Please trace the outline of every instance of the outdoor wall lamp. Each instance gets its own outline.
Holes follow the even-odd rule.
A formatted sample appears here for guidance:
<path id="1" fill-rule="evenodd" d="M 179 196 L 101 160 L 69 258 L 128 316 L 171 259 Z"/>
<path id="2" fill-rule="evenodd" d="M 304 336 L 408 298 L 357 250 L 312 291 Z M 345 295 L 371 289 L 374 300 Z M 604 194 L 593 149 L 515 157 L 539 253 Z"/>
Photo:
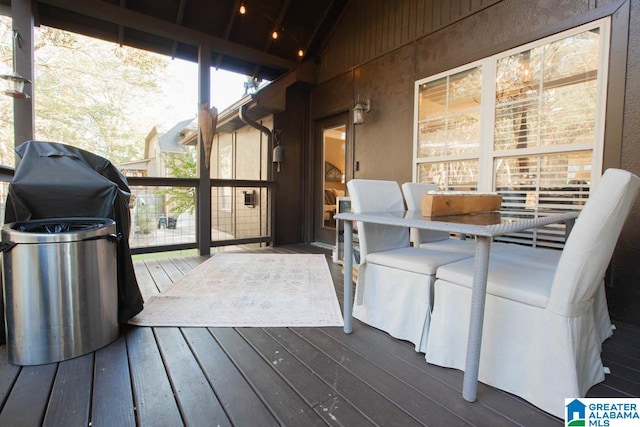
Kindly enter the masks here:
<path id="1" fill-rule="evenodd" d="M 353 112 L 354 113 L 353 120 L 356 125 L 364 123 L 364 112 L 370 112 L 371 108 L 369 99 L 359 100 L 356 100 Z"/>
<path id="2" fill-rule="evenodd" d="M 3 93 L 14 98 L 23 98 L 21 99 L 29 98 L 29 95 L 24 92 L 24 83 L 31 83 L 29 80 L 17 74 L 16 67 L 16 54 L 17 50 L 21 45 L 21 38 L 19 34 L 16 30 L 13 30 L 13 51 L 12 56 L 13 70 L 11 74 L 6 74 L 0 75 L 0 78 L 4 79 L 7 82 Z"/>

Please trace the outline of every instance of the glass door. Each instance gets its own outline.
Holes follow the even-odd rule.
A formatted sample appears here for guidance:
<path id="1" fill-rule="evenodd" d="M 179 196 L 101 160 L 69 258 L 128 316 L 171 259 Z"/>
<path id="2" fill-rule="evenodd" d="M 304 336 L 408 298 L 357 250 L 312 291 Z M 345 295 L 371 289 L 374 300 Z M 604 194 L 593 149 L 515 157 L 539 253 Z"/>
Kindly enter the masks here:
<path id="1" fill-rule="evenodd" d="M 314 204 L 315 217 L 314 222 L 315 240 L 321 242 L 334 245 L 336 240 L 336 223 L 333 217 L 336 213 L 338 197 L 344 197 L 346 193 L 347 159 L 347 115 L 345 114 L 316 123 L 316 148 Z"/>

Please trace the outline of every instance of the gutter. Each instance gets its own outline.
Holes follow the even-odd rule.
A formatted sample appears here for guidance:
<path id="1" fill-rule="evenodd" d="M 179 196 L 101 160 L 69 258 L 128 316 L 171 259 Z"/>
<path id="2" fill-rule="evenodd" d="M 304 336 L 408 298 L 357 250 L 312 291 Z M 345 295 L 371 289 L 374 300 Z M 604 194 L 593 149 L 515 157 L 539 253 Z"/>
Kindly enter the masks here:
<path id="1" fill-rule="evenodd" d="M 256 129 L 266 134 L 268 139 L 269 147 L 271 147 L 272 139 L 272 132 L 266 127 L 257 122 L 250 119 L 246 116 L 246 111 L 249 104 L 245 102 L 239 109 L 238 116 L 243 123 Z"/>
<path id="2" fill-rule="evenodd" d="M 248 107 L 249 103 L 244 103 L 246 104 L 241 105 L 238 112 L 238 116 L 241 121 L 247 125 L 252 127 L 258 130 L 263 133 L 267 136 L 267 142 L 269 149 L 267 150 L 269 154 L 272 148 L 273 149 L 272 145 L 273 135 L 271 130 L 257 122 L 250 119 L 246 116 L 246 111 Z M 272 168 L 268 168 L 269 175 L 268 179 L 271 180 L 272 178 Z"/>

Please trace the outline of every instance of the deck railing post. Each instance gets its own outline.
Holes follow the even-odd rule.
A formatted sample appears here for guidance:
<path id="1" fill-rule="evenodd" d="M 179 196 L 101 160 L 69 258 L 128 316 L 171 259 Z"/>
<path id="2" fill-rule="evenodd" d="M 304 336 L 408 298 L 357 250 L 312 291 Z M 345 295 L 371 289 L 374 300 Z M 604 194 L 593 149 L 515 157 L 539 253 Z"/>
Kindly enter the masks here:
<path id="1" fill-rule="evenodd" d="M 210 173 L 205 164 L 205 154 L 201 132 L 198 132 L 198 138 L 199 154 L 198 158 L 199 172 L 199 181 L 197 189 L 197 201 L 196 205 L 197 225 L 197 239 L 199 252 L 201 256 L 205 256 L 210 255 L 211 237 L 211 194 Z M 211 51 L 209 45 L 203 44 L 199 46 L 199 88 L 198 101 L 200 105 L 206 105 L 209 109 L 210 103 Z"/>
<path id="2" fill-rule="evenodd" d="M 32 8 L 32 3 L 29 1 L 12 1 L 11 11 L 14 31 L 16 31 L 20 38 L 20 42 L 17 49 L 13 54 L 15 57 L 15 71 L 20 75 L 32 82 L 34 81 L 34 49 L 33 45 L 34 23 L 34 18 Z M 27 141 L 34 139 L 35 127 L 33 93 L 33 84 L 26 84 L 23 91 L 30 97 L 25 99 L 21 98 L 17 98 L 13 100 L 14 121 L 14 145 L 17 146 Z M 15 158 L 15 167 L 17 167 L 20 159 L 17 155 Z"/>

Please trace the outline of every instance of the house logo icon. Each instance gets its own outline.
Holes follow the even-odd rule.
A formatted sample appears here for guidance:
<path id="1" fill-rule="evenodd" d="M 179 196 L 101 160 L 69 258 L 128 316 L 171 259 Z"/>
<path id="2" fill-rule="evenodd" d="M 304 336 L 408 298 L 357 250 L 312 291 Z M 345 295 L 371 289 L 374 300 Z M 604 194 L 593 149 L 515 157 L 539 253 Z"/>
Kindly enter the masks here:
<path id="1" fill-rule="evenodd" d="M 575 399 L 566 405 L 566 412 L 565 425 L 574 427 L 575 426 L 585 426 L 586 415 L 585 413 L 586 409 L 586 405 L 578 399 Z"/>

